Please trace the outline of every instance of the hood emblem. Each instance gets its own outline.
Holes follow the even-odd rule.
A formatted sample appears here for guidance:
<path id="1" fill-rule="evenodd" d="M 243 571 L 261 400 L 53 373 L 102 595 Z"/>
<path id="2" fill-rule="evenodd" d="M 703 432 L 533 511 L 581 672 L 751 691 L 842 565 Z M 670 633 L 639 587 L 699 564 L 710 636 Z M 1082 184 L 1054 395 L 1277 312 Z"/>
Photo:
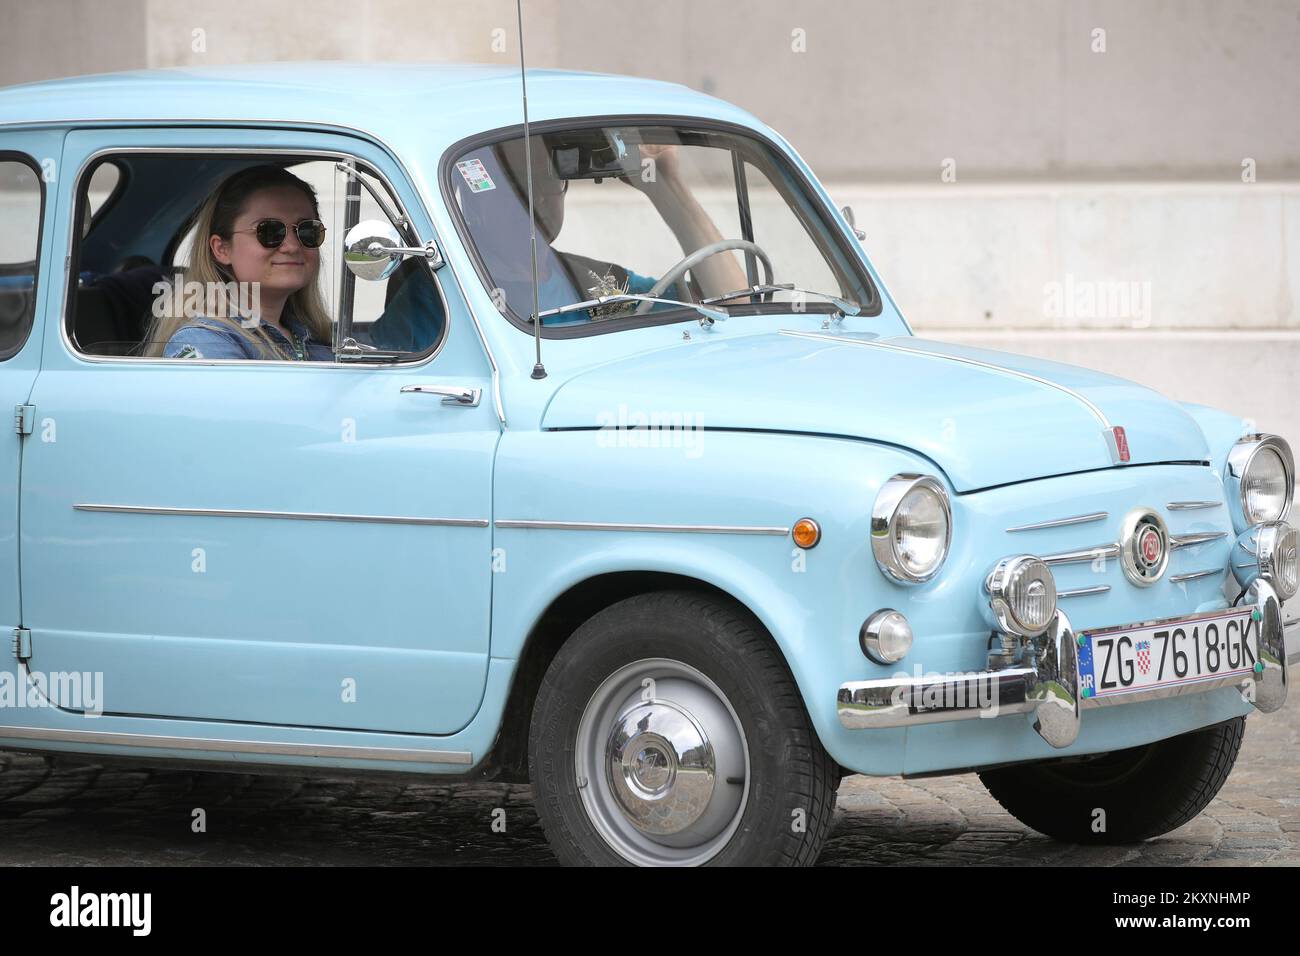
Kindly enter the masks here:
<path id="1" fill-rule="evenodd" d="M 1135 584 L 1141 587 L 1150 586 L 1160 579 L 1168 565 L 1169 555 L 1169 544 L 1167 528 L 1159 514 L 1150 508 L 1139 508 L 1129 513 L 1124 520 L 1120 543 L 1121 562 L 1126 576 Z"/>
<path id="2" fill-rule="evenodd" d="M 1129 462 L 1131 458 L 1130 451 L 1125 431 L 1124 426 L 1112 426 L 1103 433 L 1109 450 L 1112 463 L 1117 464 Z"/>

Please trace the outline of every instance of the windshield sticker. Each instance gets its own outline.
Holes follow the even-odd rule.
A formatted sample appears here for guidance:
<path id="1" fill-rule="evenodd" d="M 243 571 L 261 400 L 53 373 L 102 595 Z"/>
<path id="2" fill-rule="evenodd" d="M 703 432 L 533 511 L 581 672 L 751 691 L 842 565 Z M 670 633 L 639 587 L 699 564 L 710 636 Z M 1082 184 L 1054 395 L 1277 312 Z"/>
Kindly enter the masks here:
<path id="1" fill-rule="evenodd" d="M 459 162 L 455 165 L 473 193 L 496 189 L 495 184 L 486 170 L 482 162 L 478 158 Z"/>

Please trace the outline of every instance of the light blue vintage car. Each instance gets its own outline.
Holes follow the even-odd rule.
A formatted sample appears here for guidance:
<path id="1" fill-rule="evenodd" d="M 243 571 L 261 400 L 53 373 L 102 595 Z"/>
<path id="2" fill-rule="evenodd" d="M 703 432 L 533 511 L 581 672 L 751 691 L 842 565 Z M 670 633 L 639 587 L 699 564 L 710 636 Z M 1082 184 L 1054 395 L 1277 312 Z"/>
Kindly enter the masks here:
<path id="1" fill-rule="evenodd" d="M 0 91 L 0 388 L 15 410 L 0 511 L 0 623 L 13 630 L 12 656 L 0 679 L 0 747 L 266 770 L 289 767 L 530 780 L 548 838 L 563 863 L 812 863 L 826 837 L 841 776 L 976 772 L 1010 813 L 1053 838 L 1084 842 L 1136 841 L 1185 824 L 1215 795 L 1234 762 L 1248 713 L 1280 708 L 1300 647 L 1282 607 L 1297 589 L 1291 449 L 1221 410 L 1173 402 L 1140 385 L 1073 366 L 916 338 L 867 261 L 852 224 L 781 135 L 738 108 L 674 84 L 539 70 L 528 73 L 530 137 L 523 138 L 519 74 L 507 67 L 292 65 L 131 73 L 43 83 Z M 164 324 L 180 302 L 199 325 L 219 303 L 197 264 L 232 237 L 203 231 L 237 173 L 270 164 L 311 185 L 324 231 L 267 217 L 243 231 L 295 276 L 318 254 L 320 271 L 285 294 L 320 296 L 329 361 L 304 353 L 229 359 Z M 267 306 L 251 304 L 218 336 L 232 348 L 267 330 Z"/>

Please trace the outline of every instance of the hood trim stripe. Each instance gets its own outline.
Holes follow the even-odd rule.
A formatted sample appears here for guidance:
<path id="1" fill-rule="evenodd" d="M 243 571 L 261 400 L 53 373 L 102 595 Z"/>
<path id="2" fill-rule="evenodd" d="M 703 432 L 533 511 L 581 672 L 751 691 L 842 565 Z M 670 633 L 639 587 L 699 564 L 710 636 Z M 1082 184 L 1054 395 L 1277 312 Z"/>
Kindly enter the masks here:
<path id="1" fill-rule="evenodd" d="M 849 339 L 834 335 L 782 329 L 780 334 L 830 342 L 843 345 L 851 345 L 889 350 L 974 366 L 1036 383 L 1064 393 L 1085 405 L 1106 431 L 1110 431 L 1113 426 L 1099 406 L 1078 391 L 1062 384 L 1031 374 L 971 358 L 950 355 L 876 341 Z"/>

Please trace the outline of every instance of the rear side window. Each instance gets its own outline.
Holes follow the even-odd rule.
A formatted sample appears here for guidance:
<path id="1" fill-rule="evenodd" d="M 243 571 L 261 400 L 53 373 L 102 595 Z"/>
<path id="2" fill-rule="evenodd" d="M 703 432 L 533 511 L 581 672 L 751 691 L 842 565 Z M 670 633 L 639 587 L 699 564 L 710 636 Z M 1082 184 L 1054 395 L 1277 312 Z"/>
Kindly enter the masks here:
<path id="1" fill-rule="evenodd" d="M 34 319 L 42 204 L 42 185 L 36 168 L 24 160 L 0 155 L 0 359 L 7 359 L 20 350 L 30 331 Z"/>

